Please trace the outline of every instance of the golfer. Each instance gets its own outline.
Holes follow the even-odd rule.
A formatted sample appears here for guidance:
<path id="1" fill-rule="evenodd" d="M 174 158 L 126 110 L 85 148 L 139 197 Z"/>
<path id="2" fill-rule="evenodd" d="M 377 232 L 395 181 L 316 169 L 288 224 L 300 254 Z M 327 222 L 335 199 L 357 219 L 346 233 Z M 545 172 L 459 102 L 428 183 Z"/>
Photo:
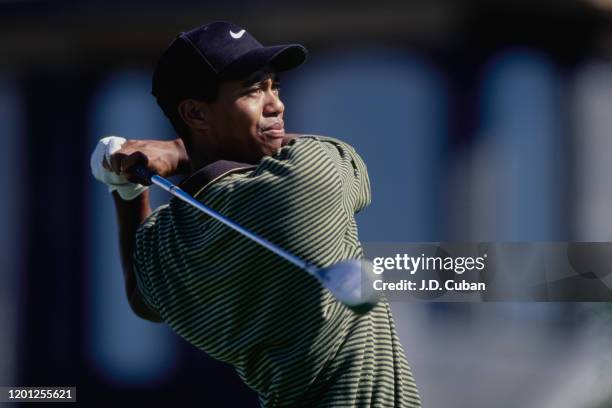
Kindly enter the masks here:
<path id="1" fill-rule="evenodd" d="M 370 311 L 359 315 L 340 303 L 316 279 L 276 255 L 176 198 L 151 213 L 146 183 L 136 175 L 135 166 L 143 165 L 163 176 L 186 175 L 181 187 L 201 202 L 288 251 L 320 267 L 363 256 L 354 214 L 370 204 L 370 189 L 366 166 L 351 146 L 336 139 L 320 136 L 286 134 L 283 120 L 285 107 L 279 96 L 279 72 L 295 68 L 306 60 L 306 49 L 300 45 L 262 46 L 247 30 L 227 22 L 214 22 L 179 35 L 160 58 L 153 77 L 153 95 L 180 137 L 173 141 L 140 141 L 111 137 L 101 139 L 90 160 L 94 176 L 108 185 L 116 205 L 127 296 L 134 312 L 143 319 L 167 323 L 175 332 L 216 359 L 232 364 L 243 381 L 258 393 L 261 407 L 420 407 L 416 386 L 399 340 L 388 303 L 383 299 Z"/>

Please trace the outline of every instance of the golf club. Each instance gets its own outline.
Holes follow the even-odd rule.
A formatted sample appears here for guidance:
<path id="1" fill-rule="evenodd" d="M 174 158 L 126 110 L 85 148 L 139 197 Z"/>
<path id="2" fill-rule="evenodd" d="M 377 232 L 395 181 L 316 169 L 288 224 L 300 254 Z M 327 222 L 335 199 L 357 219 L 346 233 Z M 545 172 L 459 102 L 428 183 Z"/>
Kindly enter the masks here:
<path id="1" fill-rule="evenodd" d="M 375 306 L 379 298 L 379 294 L 373 287 L 373 281 L 378 278 L 373 272 L 371 261 L 355 259 L 342 261 L 325 268 L 319 268 L 282 249 L 276 245 L 248 230 L 221 214 L 203 204 L 169 181 L 141 166 L 136 169 L 136 173 L 142 180 L 148 180 L 181 200 L 189 204 L 283 258 L 313 276 L 339 300 L 352 310 L 361 313 L 365 313 Z"/>

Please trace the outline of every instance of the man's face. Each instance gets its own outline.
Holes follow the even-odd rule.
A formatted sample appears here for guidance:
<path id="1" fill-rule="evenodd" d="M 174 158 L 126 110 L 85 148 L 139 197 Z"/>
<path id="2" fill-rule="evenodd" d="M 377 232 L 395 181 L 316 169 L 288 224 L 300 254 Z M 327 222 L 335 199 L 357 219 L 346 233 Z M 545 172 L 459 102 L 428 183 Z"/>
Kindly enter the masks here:
<path id="1" fill-rule="evenodd" d="M 281 146 L 285 134 L 283 117 L 284 106 L 279 97 L 279 80 L 274 74 L 264 73 L 257 73 L 245 80 L 239 81 L 224 82 L 220 86 L 217 99 L 209 105 L 209 137 L 213 139 L 223 158 L 250 163 L 257 163 L 263 156 L 275 154 Z"/>

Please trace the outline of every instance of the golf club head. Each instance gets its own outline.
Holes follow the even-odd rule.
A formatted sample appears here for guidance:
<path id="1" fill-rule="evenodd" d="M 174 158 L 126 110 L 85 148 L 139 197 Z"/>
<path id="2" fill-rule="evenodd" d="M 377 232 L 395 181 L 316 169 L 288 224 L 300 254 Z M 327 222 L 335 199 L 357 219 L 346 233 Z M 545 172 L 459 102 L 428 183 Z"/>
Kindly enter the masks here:
<path id="1" fill-rule="evenodd" d="M 380 294 L 373 287 L 373 281 L 378 278 L 373 272 L 373 266 L 371 262 L 367 260 L 354 259 L 339 262 L 326 268 L 322 268 L 317 271 L 317 276 L 323 284 L 337 299 L 356 312 L 361 313 L 365 313 L 372 309 L 379 302 Z"/>

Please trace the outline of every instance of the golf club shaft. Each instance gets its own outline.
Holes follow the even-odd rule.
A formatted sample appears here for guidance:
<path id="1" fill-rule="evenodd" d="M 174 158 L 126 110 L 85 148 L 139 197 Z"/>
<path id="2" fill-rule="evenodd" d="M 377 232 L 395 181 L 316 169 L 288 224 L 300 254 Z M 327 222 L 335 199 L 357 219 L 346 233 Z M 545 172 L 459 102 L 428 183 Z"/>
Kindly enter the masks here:
<path id="1" fill-rule="evenodd" d="M 146 169 L 138 169 L 137 172 L 141 178 L 149 179 L 153 183 L 181 200 L 189 204 L 222 223 L 231 228 L 288 261 L 294 265 L 316 276 L 316 268 L 307 262 L 291 254 L 236 223 L 223 215 L 206 206 L 178 187 L 166 179 L 154 173 L 149 174 Z"/>

